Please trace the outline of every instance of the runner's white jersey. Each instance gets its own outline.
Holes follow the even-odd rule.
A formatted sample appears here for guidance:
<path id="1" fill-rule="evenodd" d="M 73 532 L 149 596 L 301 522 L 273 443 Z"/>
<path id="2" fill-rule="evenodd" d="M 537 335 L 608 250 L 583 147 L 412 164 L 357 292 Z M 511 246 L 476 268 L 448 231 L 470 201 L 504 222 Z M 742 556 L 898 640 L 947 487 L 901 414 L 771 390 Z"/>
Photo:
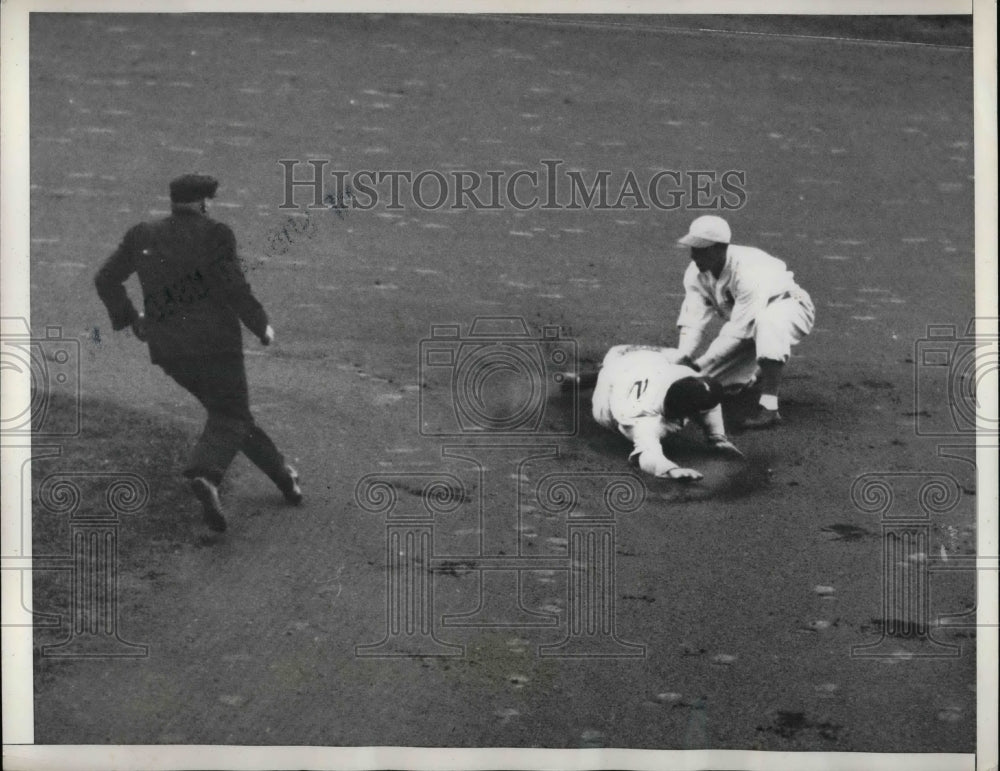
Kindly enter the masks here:
<path id="1" fill-rule="evenodd" d="M 663 413 L 664 400 L 668 390 L 677 380 L 698 375 L 692 368 L 675 363 L 680 355 L 676 349 L 621 345 L 612 348 L 605 357 L 594 391 L 592 408 L 595 420 L 603 426 L 617 430 L 633 442 L 634 447 L 629 457 L 635 460 L 643 471 L 658 476 L 667 476 L 677 465 L 663 454 L 661 440 L 683 428 L 684 420 L 666 418 Z M 721 406 L 716 407 L 695 417 L 707 437 L 725 437 Z"/>
<path id="2" fill-rule="evenodd" d="M 638 419 L 647 418 L 661 419 L 663 415 L 663 404 L 667 391 L 673 383 L 682 378 L 697 375 L 691 368 L 675 363 L 679 355 L 675 349 L 632 346 L 616 346 L 609 351 L 603 362 L 593 400 L 593 412 L 595 420 L 602 425 L 613 426 L 622 430 L 632 427 Z"/>

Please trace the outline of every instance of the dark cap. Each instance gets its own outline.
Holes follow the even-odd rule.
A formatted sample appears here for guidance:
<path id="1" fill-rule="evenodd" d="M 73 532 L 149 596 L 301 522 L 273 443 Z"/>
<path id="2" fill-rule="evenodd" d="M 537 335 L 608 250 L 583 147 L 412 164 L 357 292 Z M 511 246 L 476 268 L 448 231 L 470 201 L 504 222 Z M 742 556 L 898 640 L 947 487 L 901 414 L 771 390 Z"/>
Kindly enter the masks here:
<path id="1" fill-rule="evenodd" d="M 174 179 L 170 183 L 170 198 L 173 203 L 187 203 L 196 202 L 206 198 L 213 198 L 219 183 L 216 179 L 207 175 L 187 174 Z"/>
<path id="2" fill-rule="evenodd" d="M 680 378 L 672 384 L 668 390 L 664 402 L 664 413 L 666 417 L 673 418 L 692 417 L 713 408 L 721 402 L 723 395 L 723 388 L 713 377 L 691 377 Z"/>

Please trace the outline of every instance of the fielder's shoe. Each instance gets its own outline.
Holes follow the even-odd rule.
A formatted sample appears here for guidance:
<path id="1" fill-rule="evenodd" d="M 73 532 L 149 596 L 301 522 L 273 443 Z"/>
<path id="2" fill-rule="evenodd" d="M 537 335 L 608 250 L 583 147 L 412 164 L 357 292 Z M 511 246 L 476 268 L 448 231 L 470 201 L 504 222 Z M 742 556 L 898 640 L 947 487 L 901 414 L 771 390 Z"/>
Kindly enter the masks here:
<path id="1" fill-rule="evenodd" d="M 578 386 L 578 377 L 576 373 L 567 371 L 559 373 L 557 377 L 559 385 L 559 390 L 564 393 L 571 391 Z"/>
<path id="2" fill-rule="evenodd" d="M 755 376 L 746 382 L 730 384 L 723 387 L 724 400 L 734 399 L 744 394 L 750 393 L 757 387 L 757 379 Z"/>
<path id="3" fill-rule="evenodd" d="M 300 504 L 304 498 L 300 487 L 298 483 L 299 477 L 298 472 L 292 467 L 286 464 L 284 471 L 284 475 L 276 480 L 276 484 L 288 503 L 295 505 Z"/>
<path id="4" fill-rule="evenodd" d="M 217 486 L 204 477 L 196 477 L 190 481 L 191 489 L 202 505 L 203 511 L 203 517 L 208 527 L 215 532 L 222 532 L 226 530 L 227 524 L 223 514 Z"/>
<path id="5" fill-rule="evenodd" d="M 744 429 L 749 430 L 756 430 L 769 429 L 777 426 L 782 420 L 778 410 L 770 410 L 762 406 L 758 405 L 758 409 L 754 415 L 740 422 L 740 426 Z"/>

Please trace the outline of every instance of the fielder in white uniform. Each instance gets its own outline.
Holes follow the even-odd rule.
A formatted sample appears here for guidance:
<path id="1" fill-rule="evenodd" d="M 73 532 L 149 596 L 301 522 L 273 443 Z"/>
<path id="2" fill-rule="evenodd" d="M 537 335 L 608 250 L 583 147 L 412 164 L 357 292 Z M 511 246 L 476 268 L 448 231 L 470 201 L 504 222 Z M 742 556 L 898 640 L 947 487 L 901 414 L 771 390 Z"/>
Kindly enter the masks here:
<path id="1" fill-rule="evenodd" d="M 676 480 L 689 481 L 701 479 L 702 475 L 694 469 L 682 468 L 664 455 L 661 440 L 680 431 L 689 419 L 702 427 L 709 445 L 720 452 L 739 457 L 743 455 L 726 438 L 720 402 L 723 394 L 722 386 L 712 378 L 700 376 L 690 367 L 676 363 L 680 356 L 677 349 L 620 345 L 608 350 L 598 374 L 592 401 L 594 419 L 601 425 L 620 432 L 635 444 L 629 458 L 647 473 Z"/>
<path id="2" fill-rule="evenodd" d="M 757 413 L 740 424 L 745 428 L 771 428 L 781 421 L 778 405 L 778 391 L 791 348 L 812 331 L 815 312 L 810 296 L 795 283 L 793 275 L 784 262 L 756 248 L 731 244 L 731 229 L 721 217 L 707 215 L 694 220 L 687 235 L 678 242 L 689 247 L 692 261 L 684 275 L 685 296 L 678 319 L 679 333 L 678 349 L 686 362 L 705 375 L 717 378 L 726 387 L 744 386 L 760 378 L 761 392 Z M 699 358 L 692 359 L 714 314 L 726 320 L 717 336 Z"/>

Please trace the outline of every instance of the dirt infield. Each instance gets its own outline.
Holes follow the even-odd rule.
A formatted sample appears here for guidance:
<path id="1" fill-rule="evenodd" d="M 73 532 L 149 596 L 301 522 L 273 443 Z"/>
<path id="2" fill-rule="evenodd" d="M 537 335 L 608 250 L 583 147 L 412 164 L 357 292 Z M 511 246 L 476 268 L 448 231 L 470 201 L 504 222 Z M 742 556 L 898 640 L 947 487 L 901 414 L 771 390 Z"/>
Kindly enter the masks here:
<path id="1" fill-rule="evenodd" d="M 953 326 L 952 350 L 964 345 L 974 311 L 972 65 L 962 24 L 898 37 L 955 48 L 625 27 L 468 18 L 35 15 L 31 28 L 31 298 L 33 330 L 57 324 L 79 347 L 82 432 L 54 440 L 62 454 L 34 463 L 35 484 L 60 471 L 123 472 L 145 479 L 151 498 L 118 532 L 120 636 L 149 648 L 147 657 L 87 660 L 36 655 L 35 729 L 37 743 L 271 744 L 973 752 L 976 732 L 974 629 L 934 630 L 941 644 L 907 639 L 905 656 L 867 657 L 853 647 L 875 642 L 898 621 L 883 602 L 884 521 L 851 492 L 866 473 L 897 484 L 898 507 L 919 513 L 920 485 L 941 478 L 955 500 L 932 511 L 917 563 L 971 555 L 975 542 L 975 469 L 958 447 L 971 441 L 947 410 L 953 370 L 921 359 L 929 324 Z M 675 209 L 455 209 L 326 207 L 281 209 L 286 190 L 279 160 L 312 158 L 343 170 L 537 170 L 547 158 L 590 177 L 604 168 L 617 186 L 630 169 L 643 181 L 664 170 L 743 173 L 744 205 L 726 213 L 736 240 L 784 258 L 817 305 L 817 326 L 789 364 L 780 431 L 732 436 L 749 460 L 744 465 L 711 458 L 688 436 L 675 454 L 707 475 L 691 488 L 648 478 L 642 508 L 616 517 L 613 534 L 615 632 L 625 654 L 617 658 L 551 658 L 536 653 L 567 635 L 570 525 L 526 493 L 550 473 L 575 474 L 584 515 L 601 511 L 604 477 L 629 472 L 627 442 L 592 425 L 584 402 L 550 391 L 541 427 L 575 424 L 578 430 L 512 439 L 532 461 L 491 454 L 479 467 L 442 449 L 476 440 L 421 435 L 421 417 L 447 421 L 450 390 L 420 380 L 433 325 L 458 325 L 464 337 L 476 316 L 522 317 L 538 351 L 550 351 L 552 327 L 578 362 L 593 366 L 614 343 L 673 344 L 686 253 L 673 245 L 696 213 L 690 195 Z M 209 536 L 176 474 L 203 418 L 196 402 L 150 365 L 145 351 L 128 333 L 112 333 L 91 278 L 130 224 L 165 212 L 167 180 L 196 169 L 223 180 L 212 212 L 236 231 L 252 284 L 271 316 L 278 338 L 268 350 L 245 336 L 254 414 L 301 470 L 307 504 L 291 510 L 245 459 L 238 460 L 223 491 L 231 526 L 225 536 Z M 433 521 L 435 636 L 464 655 L 378 658 L 356 655 L 385 636 L 390 528 L 382 512 L 362 506 L 355 489 L 366 475 L 451 474 L 461 495 Z M 930 575 L 930 618 L 971 610 L 974 575 L 942 570 Z M 521 599 L 503 610 L 535 619 L 539 626 L 449 626 L 436 620 L 492 604 L 512 584 Z M 35 554 L 66 554 L 70 525 L 43 506 L 34 490 Z M 38 571 L 34 590 L 52 612 L 69 613 L 69 573 Z M 486 571 L 469 558 L 487 539 L 503 558 L 539 557 L 547 568 Z M 431 494 L 412 475 L 400 485 L 400 511 L 420 513 Z M 51 420 L 73 421 L 74 401 L 57 388 Z M 66 638 L 65 626 L 36 632 L 36 649 Z"/>

